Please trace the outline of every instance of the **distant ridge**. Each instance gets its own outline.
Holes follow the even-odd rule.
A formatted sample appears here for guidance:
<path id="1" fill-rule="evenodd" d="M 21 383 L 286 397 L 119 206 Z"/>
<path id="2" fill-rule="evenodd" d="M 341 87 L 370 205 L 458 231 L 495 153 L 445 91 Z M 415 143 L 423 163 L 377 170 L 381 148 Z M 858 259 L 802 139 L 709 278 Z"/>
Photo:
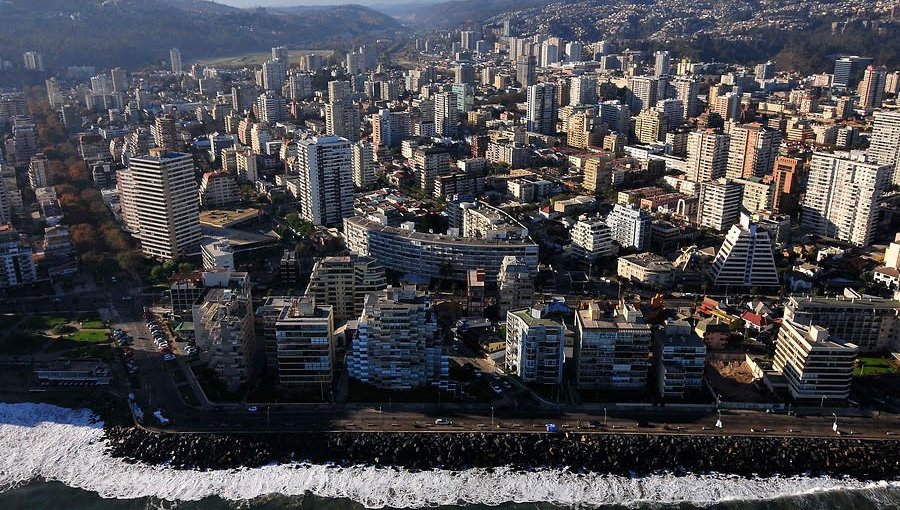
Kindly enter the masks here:
<path id="1" fill-rule="evenodd" d="M 395 19 L 362 5 L 348 5 L 275 9 L 242 9 L 204 0 L 40 0 L 36 10 L 34 0 L 0 0 L 0 58 L 19 62 L 24 51 L 34 50 L 42 52 L 46 66 L 81 65 L 112 66 L 140 66 L 167 58 L 169 47 L 179 47 L 185 59 L 222 56 L 267 50 L 276 44 L 296 47 L 323 46 L 363 36 L 392 33 L 401 26 Z"/>

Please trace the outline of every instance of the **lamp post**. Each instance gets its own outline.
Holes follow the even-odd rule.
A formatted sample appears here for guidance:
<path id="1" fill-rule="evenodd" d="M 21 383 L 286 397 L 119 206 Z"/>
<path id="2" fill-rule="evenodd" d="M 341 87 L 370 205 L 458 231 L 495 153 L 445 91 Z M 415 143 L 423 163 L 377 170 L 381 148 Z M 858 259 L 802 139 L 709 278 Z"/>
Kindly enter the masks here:
<path id="1" fill-rule="evenodd" d="M 491 406 L 491 429 L 494 429 L 494 406 Z"/>
<path id="2" fill-rule="evenodd" d="M 603 409 L 604 413 L 604 417 L 603 426 L 606 427 L 607 425 L 607 409 L 605 406 Z"/>

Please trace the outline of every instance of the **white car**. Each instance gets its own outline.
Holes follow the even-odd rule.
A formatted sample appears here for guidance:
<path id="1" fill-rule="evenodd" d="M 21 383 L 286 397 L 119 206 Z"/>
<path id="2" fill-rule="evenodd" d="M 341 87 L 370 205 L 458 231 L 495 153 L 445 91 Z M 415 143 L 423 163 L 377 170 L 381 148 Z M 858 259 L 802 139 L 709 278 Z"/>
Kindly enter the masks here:
<path id="1" fill-rule="evenodd" d="M 162 356 L 162 358 L 163 360 L 169 362 L 173 361 L 176 359 L 175 355 L 174 355 L 170 353 L 167 353 Z"/>
<path id="2" fill-rule="evenodd" d="M 440 418 L 435 420 L 435 425 L 451 425 L 453 424 L 452 420 L 444 418 Z"/>
<path id="3" fill-rule="evenodd" d="M 252 405 L 247 407 L 247 411 L 253 413 L 257 412 L 258 410 L 257 406 L 252 406 Z"/>

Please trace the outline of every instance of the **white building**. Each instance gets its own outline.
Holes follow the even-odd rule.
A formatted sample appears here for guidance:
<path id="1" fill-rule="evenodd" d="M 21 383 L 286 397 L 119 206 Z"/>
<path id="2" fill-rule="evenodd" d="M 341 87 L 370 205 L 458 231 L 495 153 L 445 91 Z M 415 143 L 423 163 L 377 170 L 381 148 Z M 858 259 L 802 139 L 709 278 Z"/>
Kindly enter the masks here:
<path id="1" fill-rule="evenodd" d="M 626 205 L 616 204 L 606 219 L 613 240 L 619 243 L 622 247 L 643 250 L 649 245 L 652 220 L 650 214 L 633 204 Z"/>
<path id="2" fill-rule="evenodd" d="M 343 219 L 353 215 L 353 202 L 352 161 L 350 145 L 347 139 L 331 136 L 321 136 L 298 140 L 298 153 L 296 161 L 300 183 L 300 217 L 316 225 L 337 226 Z"/>
<path id="3" fill-rule="evenodd" d="M 371 142 L 363 140 L 355 143 L 351 146 L 351 156 L 354 186 L 358 188 L 367 188 L 373 185 L 376 180 L 374 163 L 373 158 L 373 146 Z"/>
<path id="4" fill-rule="evenodd" d="M 534 267 L 524 260 L 514 256 L 505 256 L 502 261 L 497 279 L 498 291 L 498 303 L 499 313 L 501 317 L 505 316 L 506 312 L 530 307 L 534 302 Z"/>
<path id="5" fill-rule="evenodd" d="M 738 221 L 740 214 L 740 209 L 743 198 L 743 187 L 738 183 L 722 178 L 714 181 L 701 183 L 697 222 L 699 226 L 711 228 L 722 233 L 727 230 Z"/>
<path id="6" fill-rule="evenodd" d="M 315 263 L 305 295 L 315 300 L 316 304 L 332 306 L 335 321 L 356 320 L 362 312 L 365 299 L 369 294 L 382 290 L 387 286 L 385 272 L 382 266 L 372 258 L 354 255 L 346 256 L 325 257 Z"/>
<path id="7" fill-rule="evenodd" d="M 779 280 L 773 253 L 773 246 L 768 232 L 750 221 L 749 215 L 741 215 L 740 223 L 733 225 L 727 235 L 714 260 L 712 270 L 715 285 L 722 287 L 726 286 L 745 287 L 779 287 Z"/>
<path id="8" fill-rule="evenodd" d="M 776 341 L 776 349 L 773 368 L 784 376 L 791 396 L 796 400 L 823 402 L 825 398 L 833 400 L 843 400 L 848 397 L 855 359 L 857 354 L 858 346 L 830 336 L 825 328 L 815 325 L 806 325 L 785 319 L 781 325 Z"/>
<path id="9" fill-rule="evenodd" d="M 200 233 L 198 188 L 194 175 L 194 163 L 191 155 L 182 153 L 165 153 L 159 150 L 152 150 L 149 156 L 131 158 L 128 176 L 133 186 L 119 187 L 120 192 L 129 195 L 122 198 L 122 202 L 133 204 L 134 226 L 138 227 L 142 251 L 148 257 L 167 259 L 176 259 L 198 252 Z"/>
<path id="10" fill-rule="evenodd" d="M 730 137 L 726 134 L 719 134 L 711 130 L 703 132 L 692 132 L 688 134 L 687 151 L 687 160 L 685 166 L 685 171 L 687 175 L 687 179 L 696 182 L 705 182 L 724 177 L 727 169 Z"/>
<path id="11" fill-rule="evenodd" d="M 224 384 L 230 392 L 235 392 L 247 381 L 252 361 L 255 340 L 250 280 L 247 273 L 233 272 L 229 270 L 203 272 L 203 283 L 204 293 L 199 303 L 193 306 L 192 314 L 196 343 L 201 358 Z"/>
<path id="12" fill-rule="evenodd" d="M 675 279 L 675 266 L 664 257 L 651 252 L 645 252 L 619 257 L 617 263 L 617 275 L 623 280 L 654 288 L 667 288 L 673 284 Z"/>
<path id="13" fill-rule="evenodd" d="M 870 162 L 862 152 L 847 153 L 839 152 L 832 154 L 815 152 L 811 160 L 806 194 L 802 202 L 801 225 L 813 233 L 842 240 L 860 246 L 866 246 L 871 243 L 878 214 L 878 201 L 884 189 L 889 185 L 893 170 L 889 165 Z"/>
<path id="14" fill-rule="evenodd" d="M 597 216 L 593 217 L 582 215 L 571 230 L 572 250 L 573 254 L 592 261 L 601 257 L 614 256 L 617 250 L 612 241 L 609 227 L 603 219 Z"/>
<path id="15" fill-rule="evenodd" d="M 893 168 L 891 182 L 893 184 L 900 184 L 900 111 L 879 110 L 874 113 L 873 128 L 867 153 L 872 161 L 880 165 L 887 165 Z"/>
<path id="16" fill-rule="evenodd" d="M 506 320 L 506 371 L 515 374 L 524 382 L 540 384 L 561 384 L 565 358 L 565 327 L 561 323 L 542 317 L 542 310 L 538 308 L 507 311 Z"/>
<path id="17" fill-rule="evenodd" d="M 557 132 L 556 125 L 558 114 L 557 91 L 555 84 L 545 83 L 538 83 L 528 87 L 527 92 L 527 110 L 526 115 L 527 131 L 551 135 Z"/>
<path id="18" fill-rule="evenodd" d="M 428 296 L 411 288 L 398 288 L 388 287 L 385 291 L 374 292 L 367 297 L 363 312 L 359 319 L 358 332 L 347 359 L 347 367 L 350 377 L 379 388 L 394 390 L 406 390 L 431 384 L 439 384 L 447 378 L 449 370 L 449 360 L 441 345 L 440 332 Z"/>

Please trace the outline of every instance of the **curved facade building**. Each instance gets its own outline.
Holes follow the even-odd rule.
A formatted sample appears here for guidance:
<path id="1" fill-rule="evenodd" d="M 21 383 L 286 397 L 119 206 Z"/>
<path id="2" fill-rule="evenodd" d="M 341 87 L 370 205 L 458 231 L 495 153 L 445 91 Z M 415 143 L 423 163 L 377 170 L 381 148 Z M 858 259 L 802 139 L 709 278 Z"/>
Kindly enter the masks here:
<path id="1" fill-rule="evenodd" d="M 410 228 L 388 226 L 369 218 L 358 216 L 344 219 L 344 233 L 348 247 L 353 253 L 373 257 L 387 269 L 402 273 L 412 273 L 433 278 L 448 278 L 465 283 L 469 269 L 484 268 L 487 282 L 495 283 L 504 257 L 512 256 L 521 258 L 532 271 L 536 271 L 538 260 L 538 247 L 529 237 L 509 239 L 493 239 L 455 236 L 417 232 Z"/>

